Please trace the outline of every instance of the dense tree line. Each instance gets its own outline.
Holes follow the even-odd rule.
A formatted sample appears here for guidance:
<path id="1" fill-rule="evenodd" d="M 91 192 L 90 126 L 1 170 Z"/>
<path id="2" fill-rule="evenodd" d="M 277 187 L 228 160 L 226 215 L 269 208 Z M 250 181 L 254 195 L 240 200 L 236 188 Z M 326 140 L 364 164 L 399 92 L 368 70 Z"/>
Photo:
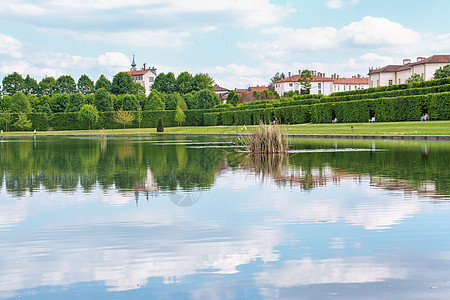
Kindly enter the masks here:
<path id="1" fill-rule="evenodd" d="M 58 78 L 48 77 L 43 78 L 39 83 L 28 75 L 25 79 L 18 73 L 7 75 L 2 82 L 2 96 L 0 100 L 0 111 L 15 113 L 25 113 L 40 112 L 48 114 L 64 112 L 78 112 L 86 103 L 93 106 L 100 112 L 121 111 L 153 110 L 202 109 L 211 108 L 220 103 L 218 96 L 213 91 L 213 79 L 206 74 L 197 74 L 193 76 L 187 72 L 183 72 L 176 79 L 172 72 L 167 74 L 161 73 L 156 77 L 152 91 L 148 97 L 144 95 L 144 88 L 138 83 L 134 83 L 130 74 L 121 72 L 115 75 L 111 82 L 102 74 L 95 83 L 86 75 L 82 75 L 77 82 L 69 75 L 65 75 Z"/>

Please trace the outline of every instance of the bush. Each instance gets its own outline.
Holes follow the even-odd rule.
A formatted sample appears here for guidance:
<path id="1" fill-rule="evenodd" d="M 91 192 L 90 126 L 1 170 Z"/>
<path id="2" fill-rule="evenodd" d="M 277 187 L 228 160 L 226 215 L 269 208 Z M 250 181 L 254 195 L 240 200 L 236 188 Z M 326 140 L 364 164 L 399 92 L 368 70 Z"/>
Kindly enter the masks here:
<path id="1" fill-rule="evenodd" d="M 164 132 L 164 127 L 162 118 L 158 118 L 157 131 L 158 132 Z"/>

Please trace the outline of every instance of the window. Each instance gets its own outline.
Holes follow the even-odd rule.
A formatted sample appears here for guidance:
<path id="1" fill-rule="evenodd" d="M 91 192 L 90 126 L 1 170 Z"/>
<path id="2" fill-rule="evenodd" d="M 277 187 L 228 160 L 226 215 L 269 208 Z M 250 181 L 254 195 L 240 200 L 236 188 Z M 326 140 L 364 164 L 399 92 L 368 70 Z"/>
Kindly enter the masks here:
<path id="1" fill-rule="evenodd" d="M 393 80 L 389 80 L 388 83 L 388 85 L 393 85 Z"/>
<path id="2" fill-rule="evenodd" d="M 322 88 L 322 84 L 320 83 L 318 83 L 318 89 L 321 89 Z M 319 93 L 320 93 L 320 92 L 319 91 Z"/>
<path id="3" fill-rule="evenodd" d="M 322 91 L 320 90 L 318 90 L 318 94 L 322 94 Z"/>
<path id="4" fill-rule="evenodd" d="M 289 86 L 292 87 L 293 85 L 293 83 L 289 83 Z"/>
<path id="5" fill-rule="evenodd" d="M 401 84 L 401 79 L 399 79 L 398 82 L 398 84 Z"/>
<path id="6" fill-rule="evenodd" d="M 154 78 L 153 77 L 149 77 L 149 82 L 154 82 Z"/>
<path id="7" fill-rule="evenodd" d="M 379 80 L 377 80 L 377 86 L 379 86 Z"/>
<path id="8" fill-rule="evenodd" d="M 358 89 L 357 85 L 356 87 L 355 85 L 355 90 Z"/>
<path id="9" fill-rule="evenodd" d="M 348 86 L 349 90 L 351 90 L 351 86 L 350 85 Z"/>

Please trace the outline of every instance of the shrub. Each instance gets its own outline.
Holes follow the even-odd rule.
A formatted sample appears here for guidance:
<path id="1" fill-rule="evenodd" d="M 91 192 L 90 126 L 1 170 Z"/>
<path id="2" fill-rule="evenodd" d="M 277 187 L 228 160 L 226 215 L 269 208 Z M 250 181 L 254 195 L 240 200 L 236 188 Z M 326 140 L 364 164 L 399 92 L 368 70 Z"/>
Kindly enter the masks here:
<path id="1" fill-rule="evenodd" d="M 158 132 L 164 132 L 164 127 L 162 118 L 158 118 L 157 131 Z"/>

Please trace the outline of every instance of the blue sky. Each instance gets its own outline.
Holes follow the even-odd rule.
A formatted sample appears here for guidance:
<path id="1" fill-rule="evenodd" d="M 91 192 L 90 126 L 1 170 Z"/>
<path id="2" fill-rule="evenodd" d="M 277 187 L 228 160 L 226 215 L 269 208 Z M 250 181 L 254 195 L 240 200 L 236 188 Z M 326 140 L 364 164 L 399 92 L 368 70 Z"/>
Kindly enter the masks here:
<path id="1" fill-rule="evenodd" d="M 427 57 L 436 54 L 450 54 L 450 0 L 417 1 L 413 0 L 307 0 L 290 1 L 280 0 L 126 0 L 93 0 L 89 1 L 45 0 L 40 1 L 22 0 L 0 0 L 0 78 L 15 71 L 39 79 L 45 76 L 58 76 L 68 74 L 78 79 L 83 73 L 96 80 L 102 73 L 110 78 L 118 72 L 128 70 L 134 52 L 138 66 L 155 66 L 159 72 L 173 72 L 177 74 L 183 71 L 209 73 L 217 83 L 227 88 L 243 88 L 253 84 L 266 85 L 275 72 L 297 73 L 299 69 L 313 69 L 327 74 L 336 73 L 346 77 L 358 74 L 366 75 L 369 67 L 377 67 L 389 64 L 400 64 L 403 58 Z"/>

